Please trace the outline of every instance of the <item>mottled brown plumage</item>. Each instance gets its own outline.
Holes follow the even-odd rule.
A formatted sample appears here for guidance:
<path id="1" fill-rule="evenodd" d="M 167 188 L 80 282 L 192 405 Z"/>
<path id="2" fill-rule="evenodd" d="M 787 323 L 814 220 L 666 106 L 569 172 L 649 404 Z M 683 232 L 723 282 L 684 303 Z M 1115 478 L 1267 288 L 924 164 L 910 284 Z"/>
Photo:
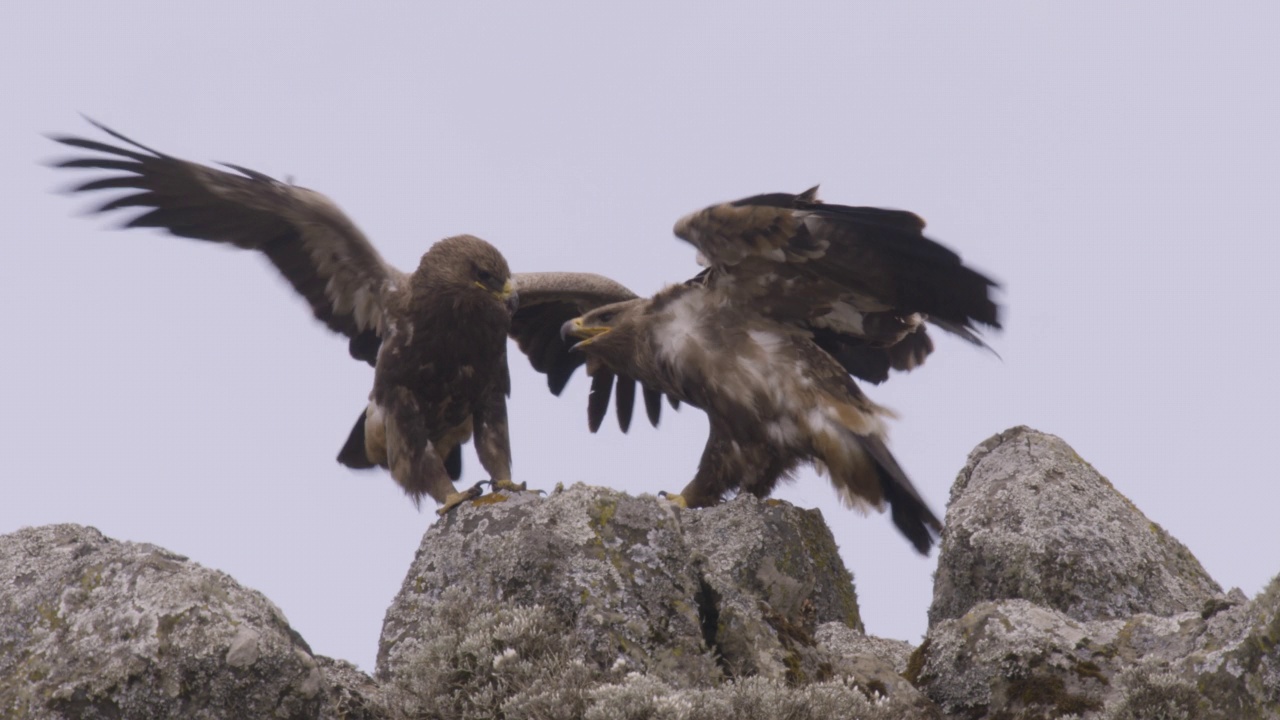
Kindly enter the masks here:
<path id="1" fill-rule="evenodd" d="M 865 397 L 849 373 L 879 383 L 891 369 L 909 370 L 923 362 L 933 347 L 923 328 L 928 321 L 981 345 L 975 325 L 998 327 L 997 307 L 988 294 L 995 283 L 963 265 L 958 256 L 922 235 L 923 221 L 909 212 L 821 204 L 814 189 L 798 195 L 774 194 L 713 206 L 681 219 L 675 234 L 696 246 L 707 270 L 688 282 L 665 289 L 649 299 L 629 299 L 596 308 L 564 324 L 562 333 L 582 340 L 575 347 L 613 373 L 637 379 L 648 389 L 704 409 L 710 418 L 710 436 L 696 475 L 678 498 L 693 508 L 715 503 L 726 493 L 737 489 L 763 497 L 801 464 L 811 462 L 827 473 L 846 505 L 890 508 L 895 524 L 921 553 L 927 553 L 942 527 L 885 445 L 883 419 L 889 413 Z"/>
<path id="2" fill-rule="evenodd" d="M 465 235 L 445 239 L 431 246 L 412 275 L 388 265 L 351 220 L 323 195 L 235 165 L 230 173 L 162 154 L 98 124 L 101 129 L 132 148 L 74 137 L 55 137 L 56 142 L 95 153 L 58 163 L 57 167 L 108 170 L 110 175 L 75 186 L 74 191 L 122 190 L 127 192 L 97 208 L 100 213 L 121 208 L 143 208 L 124 227 L 157 227 L 178 236 L 222 243 L 262 252 L 309 303 L 315 316 L 331 329 L 348 337 L 351 355 L 375 366 L 374 385 L 366 411 L 361 414 L 338 460 L 356 469 L 383 465 L 416 503 L 425 495 L 445 504 L 459 500 L 452 481 L 460 472 L 459 446 L 475 435 L 479 460 L 495 481 L 509 484 L 511 467 L 505 401 L 510 388 L 504 345 L 515 299 L 509 267 L 499 251 L 481 239 Z"/>

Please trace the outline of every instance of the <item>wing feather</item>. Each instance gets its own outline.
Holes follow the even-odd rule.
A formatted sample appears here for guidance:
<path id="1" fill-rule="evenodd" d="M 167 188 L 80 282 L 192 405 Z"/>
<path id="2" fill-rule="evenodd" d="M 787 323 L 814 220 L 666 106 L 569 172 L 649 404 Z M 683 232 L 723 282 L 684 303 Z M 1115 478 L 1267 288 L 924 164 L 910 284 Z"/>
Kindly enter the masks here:
<path id="1" fill-rule="evenodd" d="M 352 356 L 373 363 L 378 343 L 369 341 L 369 332 L 378 337 L 386 332 L 388 295 L 406 279 L 404 274 L 387 264 L 352 221 L 325 196 L 240 166 L 226 165 L 237 173 L 211 168 L 161 153 L 91 120 L 96 127 L 136 150 L 73 136 L 56 136 L 51 139 L 67 146 L 108 156 L 77 157 L 55 164 L 61 168 L 106 170 L 119 173 L 85 182 L 72 188 L 72 193 L 105 190 L 137 191 L 113 199 L 95 209 L 98 213 L 130 208 L 146 209 L 123 224 L 127 227 L 151 227 L 163 229 L 176 236 L 227 244 L 262 251 L 311 307 L 314 315 L 332 330 L 350 337 Z"/>
<path id="2" fill-rule="evenodd" d="M 814 332 L 821 345 L 853 374 L 874 383 L 884 381 L 889 369 L 909 369 L 923 362 L 934 346 L 918 323 L 924 320 L 984 348 L 978 326 L 999 328 L 999 308 L 990 295 L 997 283 L 965 265 L 958 254 L 923 235 L 925 222 L 914 213 L 898 210 L 823 204 L 816 198 L 816 187 L 799 194 L 773 193 L 715 205 L 686 216 L 676 223 L 675 235 L 695 246 L 711 267 L 699 276 L 707 286 L 740 306 L 749 306 L 767 317 Z"/>
<path id="3" fill-rule="evenodd" d="M 636 294 L 624 286 L 606 277 L 592 273 L 546 272 L 542 273 L 517 273 L 514 278 L 521 304 L 513 317 L 510 334 L 536 371 L 546 374 L 549 390 L 559 396 L 573 375 L 588 359 L 583 353 L 570 350 L 577 340 L 561 338 L 560 329 L 565 322 L 601 306 L 637 298 Z M 616 413 L 620 427 L 625 433 L 629 428 L 635 402 L 635 379 L 618 375 L 616 386 L 614 375 L 603 369 L 596 369 L 592 374 L 592 388 L 589 400 L 589 428 L 595 433 L 607 412 L 611 390 L 617 397 Z M 660 414 L 651 398 L 651 391 L 645 389 L 646 410 L 651 424 L 657 425 Z"/>
<path id="4" fill-rule="evenodd" d="M 609 369 L 601 367 L 592 374 L 592 382 L 588 400 L 588 419 L 590 432 L 594 433 L 598 431 L 608 410 L 615 380 L 615 374 Z"/>
<path id="5" fill-rule="evenodd" d="M 615 393 L 616 399 L 616 414 L 619 425 L 623 433 L 628 432 L 634 408 L 636 393 L 636 382 L 633 378 L 619 376 L 617 380 Z"/>

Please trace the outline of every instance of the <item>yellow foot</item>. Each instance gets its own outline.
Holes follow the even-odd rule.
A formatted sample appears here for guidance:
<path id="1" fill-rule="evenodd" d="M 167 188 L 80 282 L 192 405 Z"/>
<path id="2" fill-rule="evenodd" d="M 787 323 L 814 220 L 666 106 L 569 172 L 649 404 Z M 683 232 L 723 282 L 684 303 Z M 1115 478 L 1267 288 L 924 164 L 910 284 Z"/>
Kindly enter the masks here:
<path id="1" fill-rule="evenodd" d="M 520 492 L 524 492 L 528 491 L 527 487 L 527 483 L 523 482 L 518 484 L 509 479 L 497 479 L 489 482 L 492 491 Z M 538 490 L 533 491 L 544 495 L 546 491 Z"/>
<path id="2" fill-rule="evenodd" d="M 438 515 L 443 516 L 458 506 L 465 502 L 476 499 L 481 496 L 483 492 L 482 487 L 483 483 L 478 483 L 466 491 L 448 494 L 445 502 L 437 511 Z"/>
<path id="3" fill-rule="evenodd" d="M 687 509 L 688 505 L 686 499 L 681 495 L 668 493 L 664 491 L 660 491 L 658 495 L 680 508 Z"/>

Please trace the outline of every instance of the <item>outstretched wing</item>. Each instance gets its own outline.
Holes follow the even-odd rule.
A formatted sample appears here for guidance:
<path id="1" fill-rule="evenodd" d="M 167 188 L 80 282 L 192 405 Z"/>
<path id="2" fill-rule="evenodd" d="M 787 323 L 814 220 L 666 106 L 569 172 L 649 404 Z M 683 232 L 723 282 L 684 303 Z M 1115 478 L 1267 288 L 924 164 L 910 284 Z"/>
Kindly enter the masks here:
<path id="1" fill-rule="evenodd" d="M 514 278 L 520 301 L 519 308 L 512 318 L 510 334 L 536 370 L 546 375 L 550 391 L 558 396 L 579 367 L 585 364 L 592 379 L 592 387 L 588 402 L 589 429 L 597 432 L 608 409 L 611 396 L 617 396 L 616 412 L 620 428 L 625 432 L 629 429 L 636 392 L 636 379 L 618 375 L 603 365 L 590 362 L 585 354 L 570 350 L 577 340 L 562 338 L 561 329 L 565 322 L 601 306 L 636 298 L 636 294 L 611 279 L 593 273 L 546 272 L 542 273 L 516 273 Z M 641 388 L 649 421 L 656 426 L 660 418 L 661 394 L 647 388 Z"/>
<path id="2" fill-rule="evenodd" d="M 388 321 L 387 305 L 389 295 L 407 276 L 386 263 L 352 221 L 324 195 L 239 166 L 226 165 L 236 173 L 215 169 L 160 153 L 91 120 L 94 125 L 131 148 L 70 136 L 51 137 L 59 143 L 94 153 L 55 163 L 55 167 L 106 170 L 111 174 L 76 186 L 71 191 L 122 190 L 129 192 L 96 208 L 97 212 L 136 207 L 146 210 L 125 223 L 124 227 L 160 227 L 177 236 L 229 244 L 263 252 L 288 281 L 309 303 L 315 316 L 333 330 L 350 338 L 351 356 L 373 364 Z"/>
<path id="3" fill-rule="evenodd" d="M 928 321 L 971 342 L 985 347 L 977 331 L 979 326 L 999 328 L 999 308 L 991 297 L 995 282 L 965 265 L 957 254 L 923 235 L 924 220 L 907 211 L 825 204 L 816 199 L 816 187 L 799 194 L 766 194 L 704 208 L 679 220 L 674 234 L 698 248 L 700 260 L 711 267 L 703 282 L 735 303 L 751 305 L 764 315 L 814 331 L 816 340 L 854 374 L 877 383 L 885 378 L 889 368 L 908 369 L 921 363 L 933 348 L 921 322 Z"/>

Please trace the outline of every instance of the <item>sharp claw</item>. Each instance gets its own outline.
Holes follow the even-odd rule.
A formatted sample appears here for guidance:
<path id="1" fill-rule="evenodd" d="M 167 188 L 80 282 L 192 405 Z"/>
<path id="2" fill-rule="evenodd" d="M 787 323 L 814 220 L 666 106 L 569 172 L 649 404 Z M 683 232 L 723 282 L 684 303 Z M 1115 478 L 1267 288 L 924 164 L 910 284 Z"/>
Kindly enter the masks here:
<path id="1" fill-rule="evenodd" d="M 454 493 L 448 495 L 444 504 L 436 511 L 438 516 L 444 516 L 458 506 L 466 502 L 480 497 L 483 493 L 482 486 L 488 481 L 481 481 L 465 491 Z"/>

